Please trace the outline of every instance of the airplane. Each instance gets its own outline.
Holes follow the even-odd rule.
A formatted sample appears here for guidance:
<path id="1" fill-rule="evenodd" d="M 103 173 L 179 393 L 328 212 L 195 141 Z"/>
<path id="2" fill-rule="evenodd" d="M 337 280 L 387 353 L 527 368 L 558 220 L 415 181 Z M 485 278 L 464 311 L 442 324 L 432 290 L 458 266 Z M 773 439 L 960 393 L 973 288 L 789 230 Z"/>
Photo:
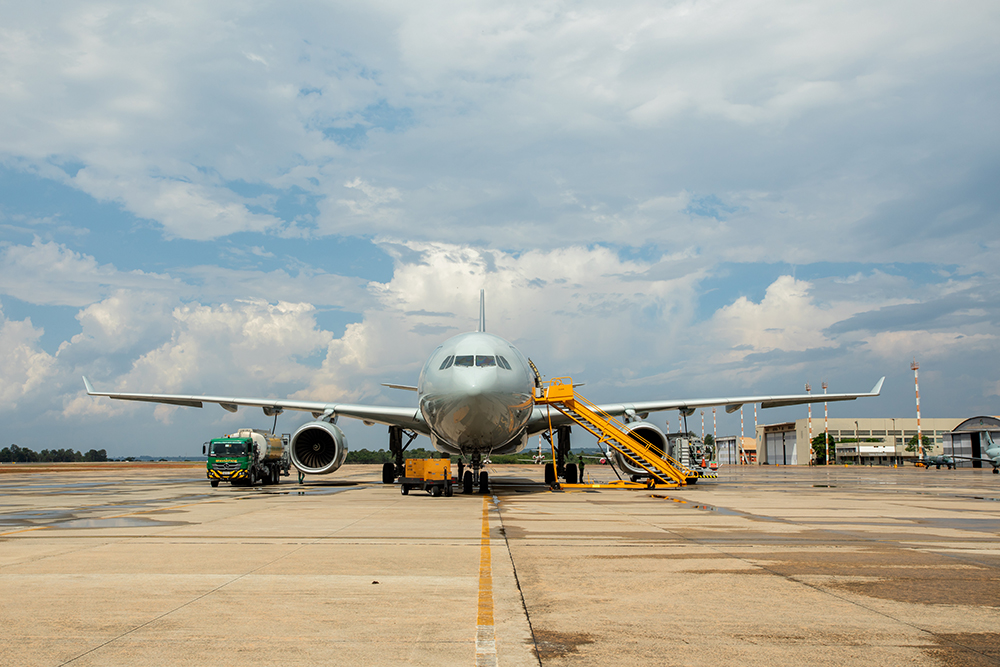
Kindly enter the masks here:
<path id="1" fill-rule="evenodd" d="M 958 455 L 954 455 L 954 458 L 966 460 L 979 461 L 986 462 L 992 465 L 992 474 L 1000 474 L 1000 446 L 995 443 L 989 431 L 980 431 L 981 437 L 986 440 L 985 457 L 975 457 Z"/>
<path id="2" fill-rule="evenodd" d="M 953 457 L 944 455 L 936 455 L 934 456 L 928 456 L 918 462 L 928 469 L 934 465 L 936 469 L 940 469 L 942 465 L 946 466 L 950 471 L 955 465 Z"/>
<path id="3" fill-rule="evenodd" d="M 389 384 L 393 388 L 417 392 L 417 406 L 382 406 L 267 398 L 134 393 L 97 391 L 86 377 L 82 378 L 88 395 L 115 399 L 202 408 L 205 403 L 217 404 L 231 413 L 242 407 L 259 407 L 268 416 L 276 416 L 287 410 L 310 412 L 315 419 L 300 426 L 290 439 L 291 460 L 302 476 L 332 474 L 345 463 L 348 440 L 337 424 L 339 417 L 358 419 L 369 425 L 377 423 L 389 426 L 389 448 L 396 461 L 383 465 L 382 483 L 390 484 L 403 474 L 403 452 L 419 434 L 430 438 L 432 446 L 443 454 L 459 457 L 459 476 L 464 493 L 489 493 L 489 475 L 482 467 L 490 455 L 520 453 L 531 438 L 555 430 L 557 462 L 546 464 L 546 483 L 553 484 L 558 476 L 573 484 L 578 478 L 577 465 L 564 463 L 570 448 L 571 419 L 548 405 L 535 405 L 536 391 L 542 386 L 541 376 L 534 364 L 507 340 L 486 332 L 485 297 L 481 290 L 478 331 L 456 335 L 439 345 L 424 363 L 416 386 Z M 869 393 L 811 394 L 695 399 L 670 399 L 606 404 L 597 406 L 611 416 L 622 417 L 627 429 L 666 451 L 667 439 L 657 425 L 645 421 L 650 412 L 678 409 L 685 417 L 701 407 L 724 406 L 730 414 L 745 404 L 759 403 L 765 408 L 825 401 L 832 402 L 879 396 L 884 376 Z M 617 463 L 632 474 L 647 474 L 616 452 Z"/>

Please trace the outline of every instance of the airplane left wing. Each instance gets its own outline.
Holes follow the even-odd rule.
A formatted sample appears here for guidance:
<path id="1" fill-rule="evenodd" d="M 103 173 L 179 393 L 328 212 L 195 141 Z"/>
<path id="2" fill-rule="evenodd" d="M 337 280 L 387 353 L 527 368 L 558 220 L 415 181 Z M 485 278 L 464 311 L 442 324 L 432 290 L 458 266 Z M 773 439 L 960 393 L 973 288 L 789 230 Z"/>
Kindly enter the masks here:
<path id="1" fill-rule="evenodd" d="M 697 408 L 724 406 L 727 413 L 732 413 L 740 409 L 743 405 L 760 403 L 762 408 L 780 407 L 803 404 L 852 400 L 879 395 L 886 377 L 882 377 L 868 393 L 810 394 L 729 397 L 702 399 L 676 399 L 627 403 L 601 404 L 596 406 L 613 417 L 631 413 L 643 418 L 652 412 L 678 409 L 684 415 L 692 415 Z M 554 409 L 550 410 L 546 407 L 535 407 L 530 432 L 535 432 L 541 422 L 548 424 L 550 418 L 553 425 L 570 423 L 570 419 Z"/>
<path id="2" fill-rule="evenodd" d="M 239 407 L 261 407 L 265 415 L 272 416 L 287 410 L 310 412 L 316 418 L 342 416 L 361 420 L 367 423 L 377 423 L 389 425 L 396 425 L 427 435 L 429 431 L 417 407 L 376 406 L 303 401 L 283 399 L 230 397 L 187 395 L 152 394 L 113 392 L 97 392 L 85 376 L 84 382 L 88 395 L 108 397 L 114 399 L 156 403 L 201 408 L 204 403 L 215 403 L 230 412 L 236 412 Z"/>

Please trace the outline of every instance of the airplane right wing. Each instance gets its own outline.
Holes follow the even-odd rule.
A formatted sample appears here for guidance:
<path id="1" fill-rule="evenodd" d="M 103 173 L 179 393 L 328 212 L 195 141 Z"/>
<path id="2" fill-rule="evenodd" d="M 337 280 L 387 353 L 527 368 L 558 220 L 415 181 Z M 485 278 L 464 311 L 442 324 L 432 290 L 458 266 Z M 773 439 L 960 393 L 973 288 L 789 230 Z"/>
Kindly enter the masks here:
<path id="1" fill-rule="evenodd" d="M 154 394 L 114 392 L 97 392 L 85 376 L 84 382 L 88 395 L 108 397 L 114 399 L 157 403 L 190 407 L 202 408 L 204 403 L 215 403 L 230 412 L 236 412 L 239 407 L 261 407 L 265 415 L 272 416 L 287 410 L 310 412 L 317 420 L 325 415 L 332 417 L 342 416 L 361 420 L 367 424 L 376 423 L 400 426 L 428 436 L 429 430 L 418 409 L 414 407 L 379 406 L 316 402 L 284 399 L 229 397 L 189 395 Z"/>

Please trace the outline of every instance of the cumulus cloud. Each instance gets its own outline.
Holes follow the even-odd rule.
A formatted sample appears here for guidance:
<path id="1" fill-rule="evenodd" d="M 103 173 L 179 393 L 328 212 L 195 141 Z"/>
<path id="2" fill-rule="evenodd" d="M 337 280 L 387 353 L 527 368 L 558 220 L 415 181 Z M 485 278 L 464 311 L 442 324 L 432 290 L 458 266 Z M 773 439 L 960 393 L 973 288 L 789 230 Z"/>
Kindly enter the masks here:
<path id="1" fill-rule="evenodd" d="M 43 331 L 33 326 L 30 319 L 19 321 L 7 319 L 0 310 L 0 350 L 4 350 L 0 356 L 0 401 L 6 410 L 17 410 L 20 399 L 43 385 L 53 373 L 54 358 L 39 347 L 39 340 Z"/>
<path id="2" fill-rule="evenodd" d="M 43 241 L 36 237 L 31 246 L 9 245 L 0 249 L 0 292 L 31 303 L 51 305 L 86 306 L 100 299 L 106 292 L 128 287 L 143 287 L 147 289 L 177 289 L 177 284 L 168 277 L 148 274 L 141 271 L 120 272 L 111 265 L 100 265 L 93 256 L 73 251 L 63 244 Z"/>

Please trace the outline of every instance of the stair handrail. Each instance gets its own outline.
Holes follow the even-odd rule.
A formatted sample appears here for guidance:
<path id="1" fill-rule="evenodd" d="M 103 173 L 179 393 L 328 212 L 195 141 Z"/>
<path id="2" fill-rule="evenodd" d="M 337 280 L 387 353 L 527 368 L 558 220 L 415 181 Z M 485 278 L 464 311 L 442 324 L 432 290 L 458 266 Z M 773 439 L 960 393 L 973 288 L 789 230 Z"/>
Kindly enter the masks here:
<path id="1" fill-rule="evenodd" d="M 582 426 L 598 438 L 599 443 L 604 442 L 650 474 L 665 482 L 670 478 L 678 483 L 685 484 L 687 478 L 696 475 L 666 453 L 661 452 L 638 434 L 628 431 L 625 425 L 590 401 L 576 392 L 571 378 L 567 377 L 551 378 L 543 395 L 539 397 L 540 402 L 551 404 L 568 417 Z M 594 428 L 569 412 L 575 410 L 578 402 L 583 410 L 594 415 L 598 419 L 592 419 L 582 414 L 583 419 L 593 423 Z M 636 454 L 645 457 L 655 470 L 636 458 Z M 615 445 L 614 438 L 620 441 L 621 446 Z M 629 447 L 636 449 L 634 453 L 627 451 Z M 602 419 L 608 426 L 601 425 Z M 599 434 L 595 429 L 602 430 Z"/>
<path id="2" fill-rule="evenodd" d="M 696 473 L 675 459 L 666 452 L 660 453 L 657 448 L 638 434 L 627 430 L 625 424 L 621 422 L 598 406 L 579 394 L 574 392 L 576 400 L 583 402 L 591 411 L 615 425 L 618 429 L 650 450 L 653 455 L 665 461 L 688 476 L 694 476 Z"/>

